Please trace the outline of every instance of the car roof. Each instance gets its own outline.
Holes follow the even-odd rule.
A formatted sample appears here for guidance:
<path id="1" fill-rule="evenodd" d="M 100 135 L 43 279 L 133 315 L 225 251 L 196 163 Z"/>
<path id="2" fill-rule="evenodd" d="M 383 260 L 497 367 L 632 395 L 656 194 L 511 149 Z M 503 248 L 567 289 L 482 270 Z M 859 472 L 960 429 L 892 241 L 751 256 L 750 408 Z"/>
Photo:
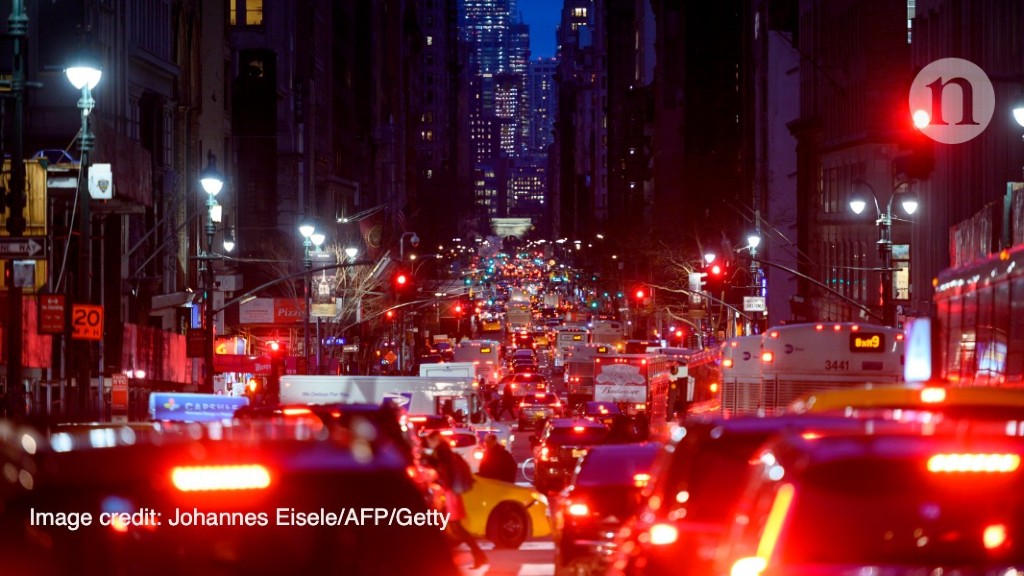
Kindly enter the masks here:
<path id="1" fill-rule="evenodd" d="M 927 386 L 919 384 L 868 386 L 810 393 L 793 402 L 788 409 L 793 412 L 818 412 L 841 411 L 849 409 L 876 409 L 894 408 L 932 410 L 942 410 L 952 408 L 977 408 L 977 415 L 984 416 L 986 408 L 1000 409 L 1019 408 L 1024 412 L 1024 390 L 1019 389 L 988 387 L 961 387 Z"/>

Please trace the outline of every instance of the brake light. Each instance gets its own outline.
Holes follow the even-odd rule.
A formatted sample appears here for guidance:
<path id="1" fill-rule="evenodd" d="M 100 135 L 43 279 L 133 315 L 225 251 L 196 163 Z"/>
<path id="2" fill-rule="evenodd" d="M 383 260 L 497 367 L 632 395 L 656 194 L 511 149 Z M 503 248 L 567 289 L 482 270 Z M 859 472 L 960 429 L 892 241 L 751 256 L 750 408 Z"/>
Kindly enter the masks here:
<path id="1" fill-rule="evenodd" d="M 407 419 L 411 422 L 426 422 L 427 418 L 424 416 L 413 416 Z"/>
<path id="2" fill-rule="evenodd" d="M 521 408 L 524 408 L 526 405 L 525 401 L 524 401 L 519 404 L 520 409 Z"/>
<path id="3" fill-rule="evenodd" d="M 773 362 L 774 356 L 772 352 L 768 351 L 764 351 L 763 353 L 762 351 L 761 358 L 762 362 L 768 363 Z"/>
<path id="4" fill-rule="evenodd" d="M 545 395 L 544 393 L 535 393 L 535 397 L 539 399 L 543 399 Z"/>
<path id="5" fill-rule="evenodd" d="M 210 466 L 176 467 L 172 469 L 171 478 L 173 485 L 182 492 L 201 491 L 260 489 L 267 488 L 270 484 L 270 473 L 263 465 L 229 465 L 227 466 Z"/>
<path id="6" fill-rule="evenodd" d="M 795 487 L 791 484 L 783 484 L 778 488 L 766 521 L 757 550 L 757 556 L 762 562 L 760 569 L 750 574 L 756 574 L 763 570 L 771 556 L 776 546 L 795 494 Z M 733 570 L 737 567 L 734 563 Z M 731 575 L 736 576 L 735 571 Z"/>
<path id="7" fill-rule="evenodd" d="M 725 368 L 731 368 L 733 365 L 733 360 L 728 358 L 722 360 L 722 366 Z"/>
<path id="8" fill-rule="evenodd" d="M 635 406 L 636 409 L 641 410 L 645 409 L 646 407 L 645 403 L 636 403 Z"/>
<path id="9" fill-rule="evenodd" d="M 589 515 L 590 511 L 587 505 L 583 503 L 571 503 L 567 509 L 569 515 L 574 516 L 580 517 Z"/>
<path id="10" fill-rule="evenodd" d="M 746 557 L 738 560 L 734 563 L 730 571 L 730 576 L 758 576 L 763 572 L 767 565 L 766 559 L 759 557 Z"/>
<path id="11" fill-rule="evenodd" d="M 441 432 L 440 430 L 440 435 L 446 436 L 450 436 L 454 435 L 454 431 L 452 430 L 442 430 Z"/>
<path id="12" fill-rule="evenodd" d="M 922 403 L 930 404 L 935 403 L 941 403 L 945 401 L 946 397 L 946 391 L 944 388 L 936 387 L 926 387 L 921 390 L 920 397 Z"/>
<path id="13" fill-rule="evenodd" d="M 1007 542 L 1007 530 L 1005 524 L 995 524 L 984 527 L 982 539 L 985 548 L 991 550 L 1002 547 Z"/>
<path id="14" fill-rule="evenodd" d="M 545 446 L 541 448 L 540 453 L 540 458 L 543 460 L 547 460 L 550 452 L 549 447 Z"/>
<path id="15" fill-rule="evenodd" d="M 642 488 L 647 485 L 651 478 L 650 474 L 644 473 L 638 473 L 633 475 L 633 482 L 636 487 Z"/>
<path id="16" fill-rule="evenodd" d="M 557 401 L 550 404 L 551 407 L 556 407 L 556 408 L 561 406 L 561 402 L 559 401 Z"/>
<path id="17" fill-rule="evenodd" d="M 938 473 L 975 472 L 1007 473 L 1016 471 L 1019 467 L 1021 458 L 1016 454 L 980 454 L 936 454 L 928 459 L 927 468 L 930 472 Z"/>
<path id="18" fill-rule="evenodd" d="M 573 427 L 574 432 L 581 432 L 585 431 L 585 428 L 586 427 L 577 425 Z"/>
<path id="19" fill-rule="evenodd" d="M 478 460 L 482 460 L 482 459 L 484 455 L 484 451 L 482 450 L 475 450 L 473 454 L 474 459 Z"/>
<path id="20" fill-rule="evenodd" d="M 283 414 L 286 416 L 290 416 L 309 415 L 313 413 L 309 408 L 299 407 L 294 407 L 292 408 L 287 408 L 283 409 Z"/>
<path id="21" fill-rule="evenodd" d="M 672 544 L 678 540 L 678 530 L 673 524 L 659 523 L 652 525 L 648 531 L 649 540 L 651 544 L 660 546 Z"/>

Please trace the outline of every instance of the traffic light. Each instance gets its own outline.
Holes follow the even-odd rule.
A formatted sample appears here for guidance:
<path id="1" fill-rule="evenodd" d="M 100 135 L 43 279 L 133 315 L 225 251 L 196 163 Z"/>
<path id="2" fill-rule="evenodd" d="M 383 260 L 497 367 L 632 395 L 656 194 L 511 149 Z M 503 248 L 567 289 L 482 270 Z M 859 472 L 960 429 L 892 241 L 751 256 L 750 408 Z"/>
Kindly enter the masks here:
<path id="1" fill-rule="evenodd" d="M 413 283 L 413 277 L 411 273 L 403 269 L 399 269 L 394 274 L 392 278 L 392 286 L 396 299 L 400 301 L 407 301 L 411 296 L 414 291 Z"/>
<path id="2" fill-rule="evenodd" d="M 285 364 L 284 359 L 286 352 L 286 346 L 282 343 L 276 340 L 271 340 L 267 342 L 267 349 L 271 360 L 270 373 L 267 379 L 266 394 L 266 400 L 268 404 L 277 404 L 279 396 L 280 386 L 280 376 L 285 373 Z"/>
<path id="3" fill-rule="evenodd" d="M 704 279 L 705 290 L 711 295 L 719 297 L 726 287 L 726 280 L 728 273 L 728 268 L 726 264 L 713 263 L 708 265 L 705 271 L 706 275 Z"/>
<path id="4" fill-rule="evenodd" d="M 390 309 L 385 312 L 385 316 L 386 320 L 391 321 L 395 318 L 395 311 Z"/>
<path id="5" fill-rule="evenodd" d="M 453 311 L 457 316 L 462 314 L 464 308 L 461 302 L 456 302 L 453 307 Z"/>

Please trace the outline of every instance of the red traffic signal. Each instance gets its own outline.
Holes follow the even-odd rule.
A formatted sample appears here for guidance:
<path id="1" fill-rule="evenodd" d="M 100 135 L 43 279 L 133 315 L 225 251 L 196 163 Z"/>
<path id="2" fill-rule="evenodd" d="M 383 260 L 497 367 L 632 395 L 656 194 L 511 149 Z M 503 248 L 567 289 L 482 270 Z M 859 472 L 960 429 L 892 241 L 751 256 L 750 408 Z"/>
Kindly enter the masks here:
<path id="1" fill-rule="evenodd" d="M 279 342 L 275 340 L 270 340 L 267 344 L 268 349 L 271 354 L 274 355 L 280 354 L 283 350 L 283 345 Z"/>
<path id="2" fill-rule="evenodd" d="M 457 314 L 461 314 L 463 311 L 463 307 L 461 303 L 456 303 L 453 308 L 453 311 Z"/>
<path id="3" fill-rule="evenodd" d="M 715 264 L 710 267 L 709 271 L 710 275 L 715 276 L 721 276 L 723 271 L 722 270 L 721 266 L 717 264 Z"/>
<path id="4" fill-rule="evenodd" d="M 639 288 L 635 291 L 635 298 L 638 300 L 642 300 L 645 298 L 646 294 L 644 290 Z"/>
<path id="5" fill-rule="evenodd" d="M 408 285 L 409 281 L 408 275 L 404 272 L 400 272 L 395 275 L 394 282 L 397 288 L 401 289 Z"/>
<path id="6" fill-rule="evenodd" d="M 395 316 L 395 311 L 393 310 L 388 310 L 385 312 L 385 316 L 387 320 L 393 320 Z"/>

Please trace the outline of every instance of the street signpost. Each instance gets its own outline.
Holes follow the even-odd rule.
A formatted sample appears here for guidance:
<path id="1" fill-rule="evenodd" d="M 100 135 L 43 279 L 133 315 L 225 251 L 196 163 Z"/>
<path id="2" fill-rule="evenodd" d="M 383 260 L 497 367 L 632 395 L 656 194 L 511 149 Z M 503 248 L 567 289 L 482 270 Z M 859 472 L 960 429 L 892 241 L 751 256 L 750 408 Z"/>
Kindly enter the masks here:
<path id="1" fill-rule="evenodd" d="M 48 237 L 5 237 L 0 239 L 0 259 L 45 259 L 49 251 Z"/>

